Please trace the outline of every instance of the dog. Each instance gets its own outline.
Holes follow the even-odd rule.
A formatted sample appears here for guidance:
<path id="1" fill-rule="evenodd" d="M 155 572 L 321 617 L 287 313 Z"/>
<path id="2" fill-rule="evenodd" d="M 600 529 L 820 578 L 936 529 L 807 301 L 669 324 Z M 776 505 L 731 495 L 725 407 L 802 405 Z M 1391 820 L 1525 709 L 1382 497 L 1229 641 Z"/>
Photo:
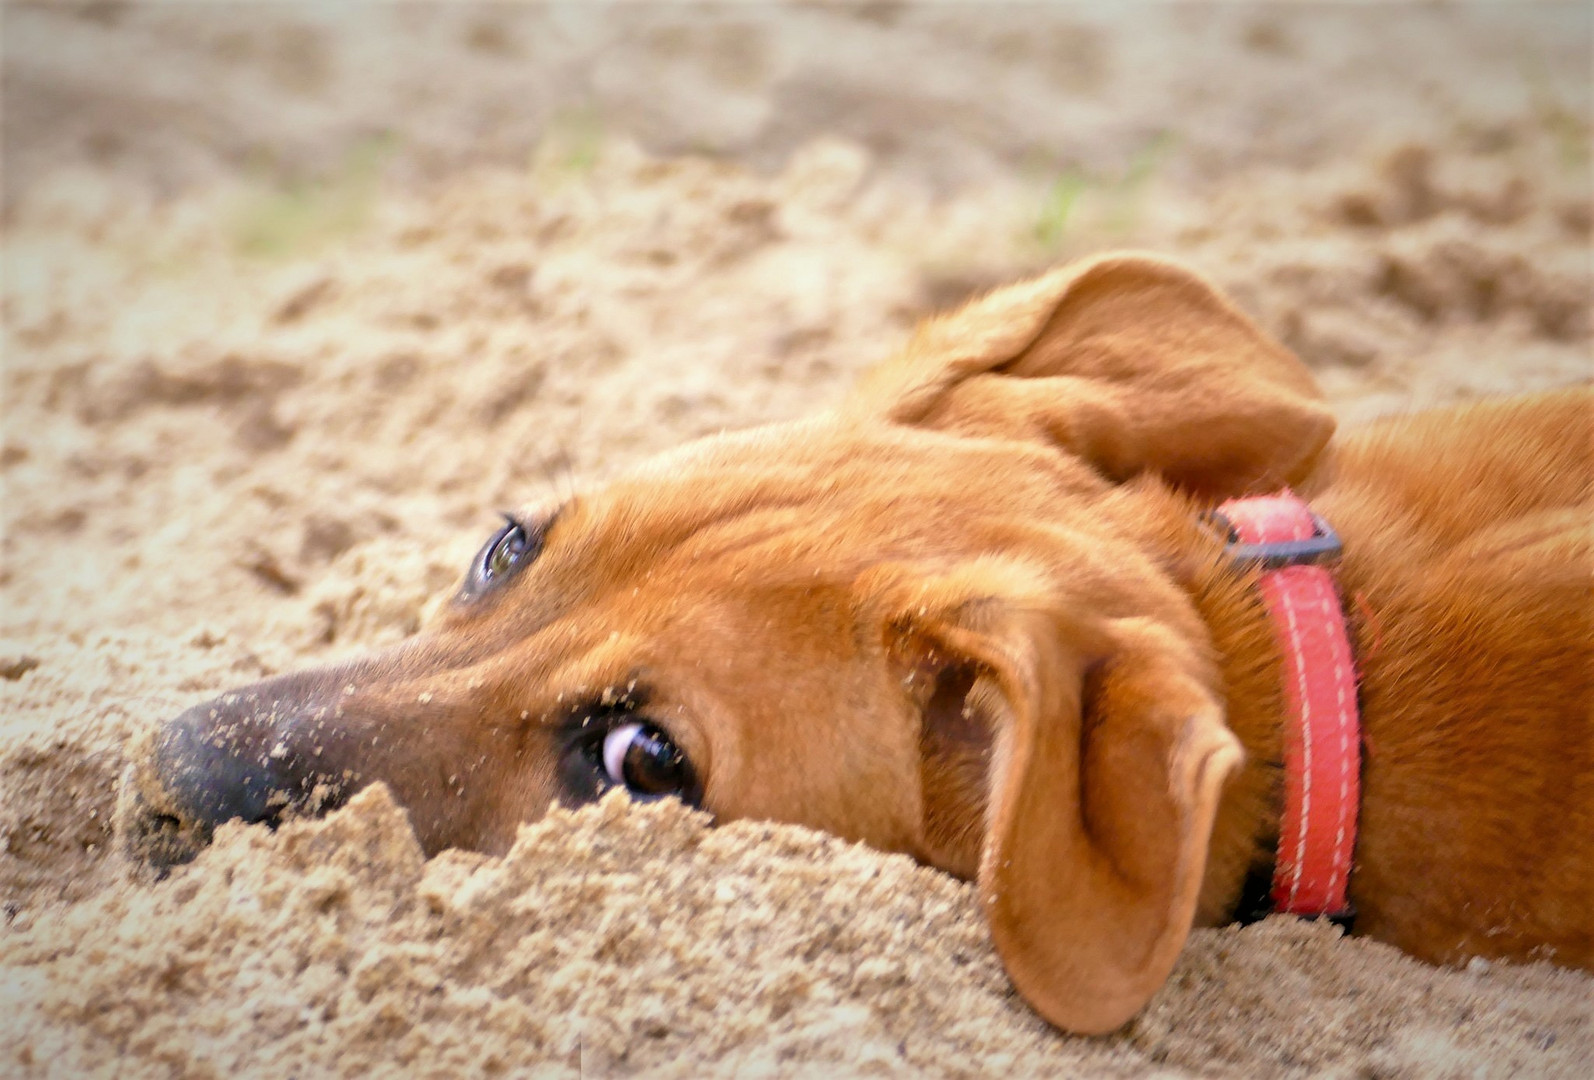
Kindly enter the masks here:
<path id="1" fill-rule="evenodd" d="M 1436 964 L 1484 956 L 1594 968 L 1594 723 L 1591 719 L 1591 405 L 1589 387 L 1385 420 L 1341 439 L 1307 369 L 1192 270 L 1153 255 L 1119 252 L 997 290 L 923 324 L 902 352 L 865 374 L 835 409 L 808 419 L 706 438 L 649 461 L 598 490 L 509 517 L 474 560 L 457 593 L 415 638 L 365 659 L 269 679 L 197 706 L 164 726 L 125 779 L 129 843 L 161 866 L 189 857 L 219 823 L 322 811 L 378 780 L 405 806 L 423 849 L 507 850 L 520 824 L 623 786 L 639 799 L 678 797 L 717 818 L 798 822 L 973 879 L 995 945 L 1016 988 L 1041 1015 L 1068 1032 L 1106 1033 L 1132 1017 L 1165 980 L 1191 928 L 1234 921 L 1250 887 L 1298 855 L 1288 829 L 1292 756 L 1293 668 L 1265 587 L 1271 560 L 1240 558 L 1232 501 L 1286 491 L 1314 516 L 1323 612 L 1342 642 L 1337 699 L 1352 726 L 1338 730 L 1335 849 L 1346 879 L 1333 882 L 1358 932 Z"/>

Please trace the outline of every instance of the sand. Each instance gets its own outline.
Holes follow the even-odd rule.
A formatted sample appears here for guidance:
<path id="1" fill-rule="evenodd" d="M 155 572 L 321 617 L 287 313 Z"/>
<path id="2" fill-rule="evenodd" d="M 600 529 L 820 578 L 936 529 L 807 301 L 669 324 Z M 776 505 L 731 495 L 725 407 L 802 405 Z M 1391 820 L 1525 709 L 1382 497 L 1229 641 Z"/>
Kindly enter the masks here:
<path id="1" fill-rule="evenodd" d="M 739 824 L 717 829 L 677 804 L 636 807 L 614 794 L 597 807 L 524 827 L 510 853 L 496 860 L 451 851 L 425 862 L 402 813 L 379 786 L 321 824 L 291 824 L 278 831 L 228 826 L 200 865 L 158 888 L 114 888 L 73 909 L 51 913 L 14 946 L 11 1023 L 21 1020 L 13 1061 L 76 1076 L 141 1066 L 152 1075 L 367 1075 L 391 1067 L 416 1075 L 922 1075 L 1117 1075 L 1298 1072 L 1418 1076 L 1484 1061 L 1500 1074 L 1571 1075 L 1589 1054 L 1587 978 L 1543 966 L 1438 972 L 1376 944 L 1343 941 L 1333 927 L 1280 918 L 1247 929 L 1198 933 L 1166 988 L 1120 1036 L 1096 1040 L 1059 1038 L 1012 993 L 981 929 L 971 890 L 932 870 L 794 827 Z"/>
<path id="2" fill-rule="evenodd" d="M 925 9 L 895 5 L 656 11 L 462 5 L 376 8 L 331 17 L 289 3 L 225 10 L 100 4 L 5 11 L 3 555 L 0 595 L 0 1075 L 1281 1075 L 1580 1075 L 1594 1055 L 1594 979 L 1539 964 L 1438 970 L 1323 926 L 1287 920 L 1196 934 L 1169 984 L 1125 1031 L 1104 1039 L 1064 1038 L 1037 1020 L 1007 986 L 966 886 L 913 864 L 790 827 L 708 823 L 678 808 L 604 805 L 529 826 L 502 860 L 448 852 L 426 863 L 385 791 L 373 790 L 324 822 L 230 829 L 192 866 L 152 884 L 120 860 L 111 819 L 127 740 L 226 687 L 413 634 L 493 523 L 494 511 L 583 484 L 692 436 L 822 408 L 929 311 L 1025 271 L 1108 246 L 1149 246 L 1200 264 L 1310 364 L 1346 422 L 1402 408 L 1588 379 L 1590 372 L 1589 12 L 1580 6 L 1379 8 Z"/>

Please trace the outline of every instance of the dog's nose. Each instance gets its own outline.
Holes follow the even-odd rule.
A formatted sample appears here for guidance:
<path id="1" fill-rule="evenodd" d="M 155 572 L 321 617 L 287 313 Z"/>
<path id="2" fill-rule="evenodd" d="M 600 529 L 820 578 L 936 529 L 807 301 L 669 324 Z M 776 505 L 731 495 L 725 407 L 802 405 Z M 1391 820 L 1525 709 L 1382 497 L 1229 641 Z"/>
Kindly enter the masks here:
<path id="1" fill-rule="evenodd" d="M 267 731 L 255 730 L 243 723 L 218 723 L 216 703 L 206 703 L 189 710 L 167 724 L 157 736 L 150 765 L 174 810 L 186 821 L 206 831 L 233 819 L 255 823 L 276 819 L 290 801 L 293 782 L 278 765 L 286 755 L 279 749 L 274 757 Z"/>
<path id="2" fill-rule="evenodd" d="M 352 775 L 334 771 L 318 751 L 327 737 L 320 729 L 314 695 L 306 695 L 304 686 L 285 686 L 274 680 L 198 705 L 168 722 L 140 749 L 135 751 L 123 780 L 118 822 L 127 851 L 140 860 L 162 867 L 190 860 L 210 840 L 216 827 L 229 821 L 276 824 L 288 811 L 320 813 L 339 805 L 352 791 Z M 306 747 L 308 731 L 317 745 Z"/>

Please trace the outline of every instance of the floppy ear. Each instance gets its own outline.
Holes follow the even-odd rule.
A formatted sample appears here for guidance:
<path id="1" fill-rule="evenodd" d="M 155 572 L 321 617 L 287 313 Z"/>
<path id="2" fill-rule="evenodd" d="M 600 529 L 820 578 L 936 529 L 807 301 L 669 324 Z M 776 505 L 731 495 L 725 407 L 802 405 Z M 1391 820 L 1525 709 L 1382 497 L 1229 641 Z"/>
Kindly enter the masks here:
<path id="1" fill-rule="evenodd" d="M 843 406 L 843 412 L 969 435 L 1049 441 L 1087 460 L 1104 477 L 1119 482 L 1147 469 L 1190 491 L 1217 498 L 1273 488 L 1302 479 L 1333 432 L 1333 422 L 1307 369 L 1195 273 L 1174 262 L 1147 254 L 1119 253 L 1084 262 L 993 292 L 955 312 L 925 322 L 903 352 L 862 377 Z"/>
<path id="2" fill-rule="evenodd" d="M 977 874 L 978 892 L 994 942 L 1013 983 L 1032 1006 L 1056 1026 L 1077 1033 L 1106 1033 L 1128 1020 L 1164 982 L 1191 928 L 1221 789 L 1243 756 L 1213 692 L 1219 677 L 1197 644 L 1153 618 L 1076 615 L 1031 574 L 987 560 L 916 591 L 888 632 L 899 656 L 905 649 L 931 684 L 922 698 L 935 703 L 949 686 L 964 699 L 937 707 L 987 731 L 989 762 Z M 926 817 L 938 812 L 926 790 Z M 976 801 L 964 820 L 980 821 Z"/>

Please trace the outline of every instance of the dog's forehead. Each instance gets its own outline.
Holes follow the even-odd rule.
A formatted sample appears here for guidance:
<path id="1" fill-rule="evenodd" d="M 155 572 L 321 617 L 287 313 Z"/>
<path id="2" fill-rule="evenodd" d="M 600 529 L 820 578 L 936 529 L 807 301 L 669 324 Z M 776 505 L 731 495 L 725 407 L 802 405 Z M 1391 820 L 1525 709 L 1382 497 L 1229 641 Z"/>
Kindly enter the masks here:
<path id="1" fill-rule="evenodd" d="M 766 460 L 789 458 L 794 455 L 805 457 L 822 456 L 827 449 L 856 441 L 859 435 L 858 429 L 839 424 L 827 413 L 798 420 L 724 432 L 690 441 L 649 457 L 621 475 L 621 480 L 666 481 L 690 472 L 707 469 L 716 471 L 730 465 L 752 466 Z"/>
<path id="2" fill-rule="evenodd" d="M 633 626 L 645 612 L 679 611 L 683 602 L 763 598 L 790 586 L 845 585 L 870 567 L 886 561 L 948 561 L 1002 547 L 1020 530 L 1049 527 L 1084 514 L 1105 485 L 1072 457 L 1012 441 L 961 437 L 880 423 L 860 423 L 834 414 L 709 437 L 642 462 L 599 488 L 580 493 L 555 517 L 544 552 L 516 592 L 529 585 L 548 615 L 615 605 Z"/>
<path id="3" fill-rule="evenodd" d="M 1098 479 L 1078 461 L 1066 455 L 1009 440 L 972 438 L 879 422 L 863 422 L 833 412 L 802 420 L 725 433 L 697 440 L 643 461 L 584 498 L 636 524 L 640 511 L 666 511 L 671 517 L 693 507 L 711 520 L 743 507 L 809 505 L 816 509 L 831 507 L 842 513 L 861 504 L 876 506 L 885 495 L 902 509 L 911 509 L 917 499 L 970 498 L 970 481 L 978 479 L 981 498 L 1000 504 L 1007 496 L 1025 499 L 1070 494 L 1099 486 Z"/>
<path id="4" fill-rule="evenodd" d="M 462 634 L 518 637 L 541 658 L 588 651 L 611 640 L 630 643 L 613 656 L 616 665 L 635 662 L 638 648 L 728 635 L 741 641 L 780 612 L 799 622 L 815 620 L 815 611 L 845 610 L 848 592 L 869 569 L 888 562 L 942 566 L 1011 544 L 1023 533 L 1051 528 L 1101 482 L 1081 475 L 1068 458 L 1009 441 L 976 439 L 824 416 L 703 439 L 641 463 L 598 489 L 580 493 L 553 517 L 537 558 L 485 603 L 458 606 L 451 616 Z"/>

